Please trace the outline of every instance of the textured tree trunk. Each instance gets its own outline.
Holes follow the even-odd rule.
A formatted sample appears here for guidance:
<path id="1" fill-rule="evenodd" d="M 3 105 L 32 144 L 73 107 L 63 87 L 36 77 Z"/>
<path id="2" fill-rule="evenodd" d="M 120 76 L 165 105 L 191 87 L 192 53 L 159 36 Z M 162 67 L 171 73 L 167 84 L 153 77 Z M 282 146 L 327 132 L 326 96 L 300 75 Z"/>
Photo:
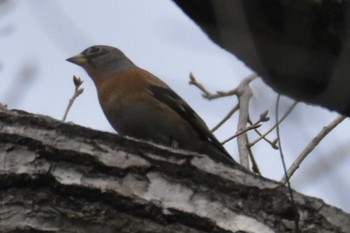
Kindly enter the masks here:
<path id="1" fill-rule="evenodd" d="M 255 175 L 239 167 L 232 167 L 214 162 L 204 155 L 176 151 L 144 142 L 120 137 L 114 134 L 97 131 L 71 124 L 66 124 L 45 116 L 34 115 L 19 111 L 6 111 L 0 111 L 0 187 L 1 191 L 0 220 L 0 233 L 17 232 L 145 232 L 252 232 L 257 233 L 280 232 L 293 232 L 294 222 L 297 215 L 290 201 L 286 188 L 278 183 Z M 330 206 L 319 200 L 294 192 L 300 221 L 300 226 L 303 232 L 350 232 L 350 216 L 339 209 Z"/>

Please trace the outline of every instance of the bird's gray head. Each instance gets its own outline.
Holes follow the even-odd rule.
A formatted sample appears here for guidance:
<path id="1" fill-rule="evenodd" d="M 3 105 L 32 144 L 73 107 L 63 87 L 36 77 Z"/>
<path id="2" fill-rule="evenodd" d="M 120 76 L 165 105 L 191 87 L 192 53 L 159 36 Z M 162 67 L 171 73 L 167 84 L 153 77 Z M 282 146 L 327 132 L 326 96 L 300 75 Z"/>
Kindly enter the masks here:
<path id="1" fill-rule="evenodd" d="M 67 59 L 67 60 L 84 68 L 89 72 L 91 69 L 99 71 L 105 73 L 112 73 L 127 70 L 136 66 L 126 57 L 122 51 L 116 48 L 110 46 L 102 45 L 96 45 L 90 47 L 86 49 L 81 53 L 76 56 Z"/>

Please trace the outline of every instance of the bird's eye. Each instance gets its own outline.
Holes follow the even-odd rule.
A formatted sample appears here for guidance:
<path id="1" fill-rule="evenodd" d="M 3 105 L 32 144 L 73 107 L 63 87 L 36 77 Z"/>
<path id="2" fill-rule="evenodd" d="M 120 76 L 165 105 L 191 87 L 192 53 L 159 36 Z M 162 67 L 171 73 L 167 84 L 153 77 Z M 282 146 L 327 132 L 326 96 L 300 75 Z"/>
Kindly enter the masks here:
<path id="1" fill-rule="evenodd" d="M 99 54 L 102 50 L 101 48 L 96 46 L 93 46 L 89 48 L 84 51 L 83 53 L 87 55 L 94 55 Z"/>

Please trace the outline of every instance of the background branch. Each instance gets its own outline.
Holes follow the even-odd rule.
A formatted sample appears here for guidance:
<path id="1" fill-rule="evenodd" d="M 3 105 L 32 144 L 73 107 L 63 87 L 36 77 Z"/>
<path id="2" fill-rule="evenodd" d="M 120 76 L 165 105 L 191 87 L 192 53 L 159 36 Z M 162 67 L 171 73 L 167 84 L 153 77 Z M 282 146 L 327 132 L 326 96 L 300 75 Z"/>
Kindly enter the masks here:
<path id="1" fill-rule="evenodd" d="M 328 133 L 329 133 L 337 126 L 347 118 L 347 117 L 348 116 L 340 115 L 333 121 L 328 125 L 323 128 L 319 133 L 305 148 L 291 166 L 288 170 L 287 175 L 289 179 L 295 172 L 299 167 L 304 160 L 315 148 L 323 139 Z M 281 180 L 282 183 L 285 183 L 287 181 L 287 177 L 283 176 Z"/>

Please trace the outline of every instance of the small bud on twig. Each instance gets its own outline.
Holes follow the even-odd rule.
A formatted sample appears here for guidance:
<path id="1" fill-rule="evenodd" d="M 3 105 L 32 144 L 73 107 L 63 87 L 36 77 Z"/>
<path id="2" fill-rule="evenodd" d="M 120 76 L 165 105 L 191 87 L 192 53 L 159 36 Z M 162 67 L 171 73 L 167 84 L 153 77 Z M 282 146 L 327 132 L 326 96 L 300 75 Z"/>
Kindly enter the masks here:
<path id="1" fill-rule="evenodd" d="M 79 87 L 83 84 L 83 80 L 81 78 L 74 75 L 73 78 L 73 82 L 75 86 L 75 91 L 72 98 L 70 99 L 67 107 L 62 120 L 64 122 L 66 120 L 68 113 L 72 106 L 76 98 L 83 93 L 84 89 Z"/>

